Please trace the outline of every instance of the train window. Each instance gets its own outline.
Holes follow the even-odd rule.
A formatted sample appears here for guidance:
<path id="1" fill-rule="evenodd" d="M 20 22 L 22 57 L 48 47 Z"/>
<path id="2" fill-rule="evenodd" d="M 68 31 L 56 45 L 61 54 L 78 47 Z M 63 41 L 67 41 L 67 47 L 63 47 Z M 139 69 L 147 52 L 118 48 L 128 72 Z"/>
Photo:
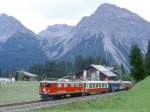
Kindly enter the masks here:
<path id="1" fill-rule="evenodd" d="M 75 84 L 77 88 L 79 85 L 78 83 Z"/>
<path id="2" fill-rule="evenodd" d="M 90 88 L 92 88 L 92 84 L 90 84 Z"/>
<path id="3" fill-rule="evenodd" d="M 99 84 L 99 88 L 101 88 L 101 84 Z"/>
<path id="4" fill-rule="evenodd" d="M 93 88 L 95 88 L 95 84 L 93 84 Z"/>
<path id="5" fill-rule="evenodd" d="M 105 84 L 103 84 L 103 88 L 105 88 Z"/>
<path id="6" fill-rule="evenodd" d="M 50 83 L 46 83 L 45 86 L 47 87 L 51 87 L 51 84 Z"/>
<path id="7" fill-rule="evenodd" d="M 93 85 L 89 84 L 89 88 L 92 88 L 92 86 Z"/>
<path id="8" fill-rule="evenodd" d="M 94 88 L 96 88 L 96 84 L 94 84 Z"/>
<path id="9" fill-rule="evenodd" d="M 104 85 L 104 84 L 102 84 L 101 86 L 103 89 Z"/>
<path id="10" fill-rule="evenodd" d="M 97 89 L 98 88 L 98 84 L 96 84 Z"/>
<path id="11" fill-rule="evenodd" d="M 108 84 L 106 84 L 106 88 L 108 88 Z"/>
<path id="12" fill-rule="evenodd" d="M 65 82 L 64 87 L 67 87 L 67 84 Z"/>
<path id="13" fill-rule="evenodd" d="M 58 87 L 62 87 L 60 86 L 63 84 L 59 83 L 57 85 Z"/>
<path id="14" fill-rule="evenodd" d="M 86 88 L 89 88 L 89 84 L 86 84 Z"/>
<path id="15" fill-rule="evenodd" d="M 106 85 L 104 82 L 104 87 L 105 89 Z"/>
<path id="16" fill-rule="evenodd" d="M 100 88 L 102 88 L 102 84 L 100 84 Z"/>
<path id="17" fill-rule="evenodd" d="M 105 82 L 103 85 L 104 89 L 105 87 Z"/>
<path id="18" fill-rule="evenodd" d="M 71 87 L 74 87 L 74 84 L 71 84 Z"/>
<path id="19" fill-rule="evenodd" d="M 81 83 L 80 85 L 79 83 L 79 87 L 82 87 Z"/>
<path id="20" fill-rule="evenodd" d="M 87 88 L 90 88 L 90 86 L 91 85 L 87 84 Z"/>
<path id="21" fill-rule="evenodd" d="M 100 88 L 100 84 L 98 84 L 98 88 Z"/>
<path id="22" fill-rule="evenodd" d="M 105 88 L 107 88 L 107 84 L 105 84 Z"/>

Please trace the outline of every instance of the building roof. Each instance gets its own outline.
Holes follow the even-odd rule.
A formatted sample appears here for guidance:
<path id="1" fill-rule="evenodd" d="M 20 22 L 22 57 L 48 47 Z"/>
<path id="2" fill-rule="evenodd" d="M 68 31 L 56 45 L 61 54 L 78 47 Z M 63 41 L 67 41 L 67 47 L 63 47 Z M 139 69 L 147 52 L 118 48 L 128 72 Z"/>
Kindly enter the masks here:
<path id="1" fill-rule="evenodd" d="M 104 74 L 108 77 L 117 77 L 117 75 L 110 70 L 105 67 L 101 65 L 96 65 L 92 64 L 88 67 L 92 67 L 96 69 Z"/>
<path id="2" fill-rule="evenodd" d="M 35 74 L 24 71 L 24 75 L 26 76 L 33 77 L 37 77 L 37 75 L 35 75 Z"/>

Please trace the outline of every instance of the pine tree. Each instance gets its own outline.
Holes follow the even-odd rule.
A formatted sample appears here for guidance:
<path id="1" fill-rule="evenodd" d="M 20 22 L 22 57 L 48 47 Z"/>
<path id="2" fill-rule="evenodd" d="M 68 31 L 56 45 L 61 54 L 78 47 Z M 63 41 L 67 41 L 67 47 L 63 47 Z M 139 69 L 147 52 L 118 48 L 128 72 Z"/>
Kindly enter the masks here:
<path id="1" fill-rule="evenodd" d="M 123 64 L 121 64 L 121 70 L 123 76 L 125 73 L 125 69 Z"/>
<path id="2" fill-rule="evenodd" d="M 82 56 L 76 56 L 75 59 L 74 65 L 75 69 L 75 73 L 76 73 L 82 70 L 83 63 L 83 59 Z"/>
<path id="3" fill-rule="evenodd" d="M 148 45 L 147 52 L 145 56 L 145 70 L 146 76 L 150 75 L 150 41 L 149 39 Z"/>
<path id="4" fill-rule="evenodd" d="M 0 78 L 2 75 L 2 71 L 0 67 Z"/>
<path id="5" fill-rule="evenodd" d="M 138 44 L 137 46 L 136 44 L 132 46 L 130 57 L 131 71 L 131 75 L 135 80 L 137 82 L 145 78 L 145 75 L 144 66 L 142 54 L 138 46 Z"/>

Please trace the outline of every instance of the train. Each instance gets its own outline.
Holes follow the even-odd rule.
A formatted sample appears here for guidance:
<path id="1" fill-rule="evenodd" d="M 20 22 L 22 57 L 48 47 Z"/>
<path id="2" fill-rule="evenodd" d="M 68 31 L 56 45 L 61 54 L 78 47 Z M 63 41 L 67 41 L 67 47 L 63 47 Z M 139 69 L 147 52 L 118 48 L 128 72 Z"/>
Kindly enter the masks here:
<path id="1" fill-rule="evenodd" d="M 62 81 L 57 80 L 53 81 L 48 81 L 44 80 L 46 81 L 41 81 L 40 84 L 39 93 L 41 97 L 41 100 L 51 100 L 61 98 L 65 98 L 67 96 L 72 96 L 72 97 L 76 96 L 87 95 L 99 93 L 105 93 L 118 91 L 125 90 L 129 90 L 132 86 L 132 85 L 131 81 L 124 81 L 118 80 L 120 81 L 68 81 L 60 80 Z"/>

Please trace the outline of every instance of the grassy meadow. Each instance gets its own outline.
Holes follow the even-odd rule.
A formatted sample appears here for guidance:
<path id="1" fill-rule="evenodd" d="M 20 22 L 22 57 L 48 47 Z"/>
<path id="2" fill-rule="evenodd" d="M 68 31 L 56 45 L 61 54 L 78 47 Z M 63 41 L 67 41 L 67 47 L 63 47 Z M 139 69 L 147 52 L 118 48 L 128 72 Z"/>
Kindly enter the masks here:
<path id="1" fill-rule="evenodd" d="M 26 101 L 39 100 L 40 98 L 38 90 L 39 90 L 39 82 L 35 81 L 20 81 L 13 83 L 1 84 L 0 87 L 0 104 L 3 104 L 12 103 Z"/>
<path id="2" fill-rule="evenodd" d="M 149 77 L 144 80 L 140 82 L 129 91 L 125 92 L 121 92 L 116 94 L 112 96 L 103 97 L 99 97 L 96 99 L 89 101 L 80 102 L 72 103 L 66 105 L 62 105 L 46 108 L 42 108 L 44 109 L 25 111 L 28 112 L 150 112 L 150 77 Z"/>

